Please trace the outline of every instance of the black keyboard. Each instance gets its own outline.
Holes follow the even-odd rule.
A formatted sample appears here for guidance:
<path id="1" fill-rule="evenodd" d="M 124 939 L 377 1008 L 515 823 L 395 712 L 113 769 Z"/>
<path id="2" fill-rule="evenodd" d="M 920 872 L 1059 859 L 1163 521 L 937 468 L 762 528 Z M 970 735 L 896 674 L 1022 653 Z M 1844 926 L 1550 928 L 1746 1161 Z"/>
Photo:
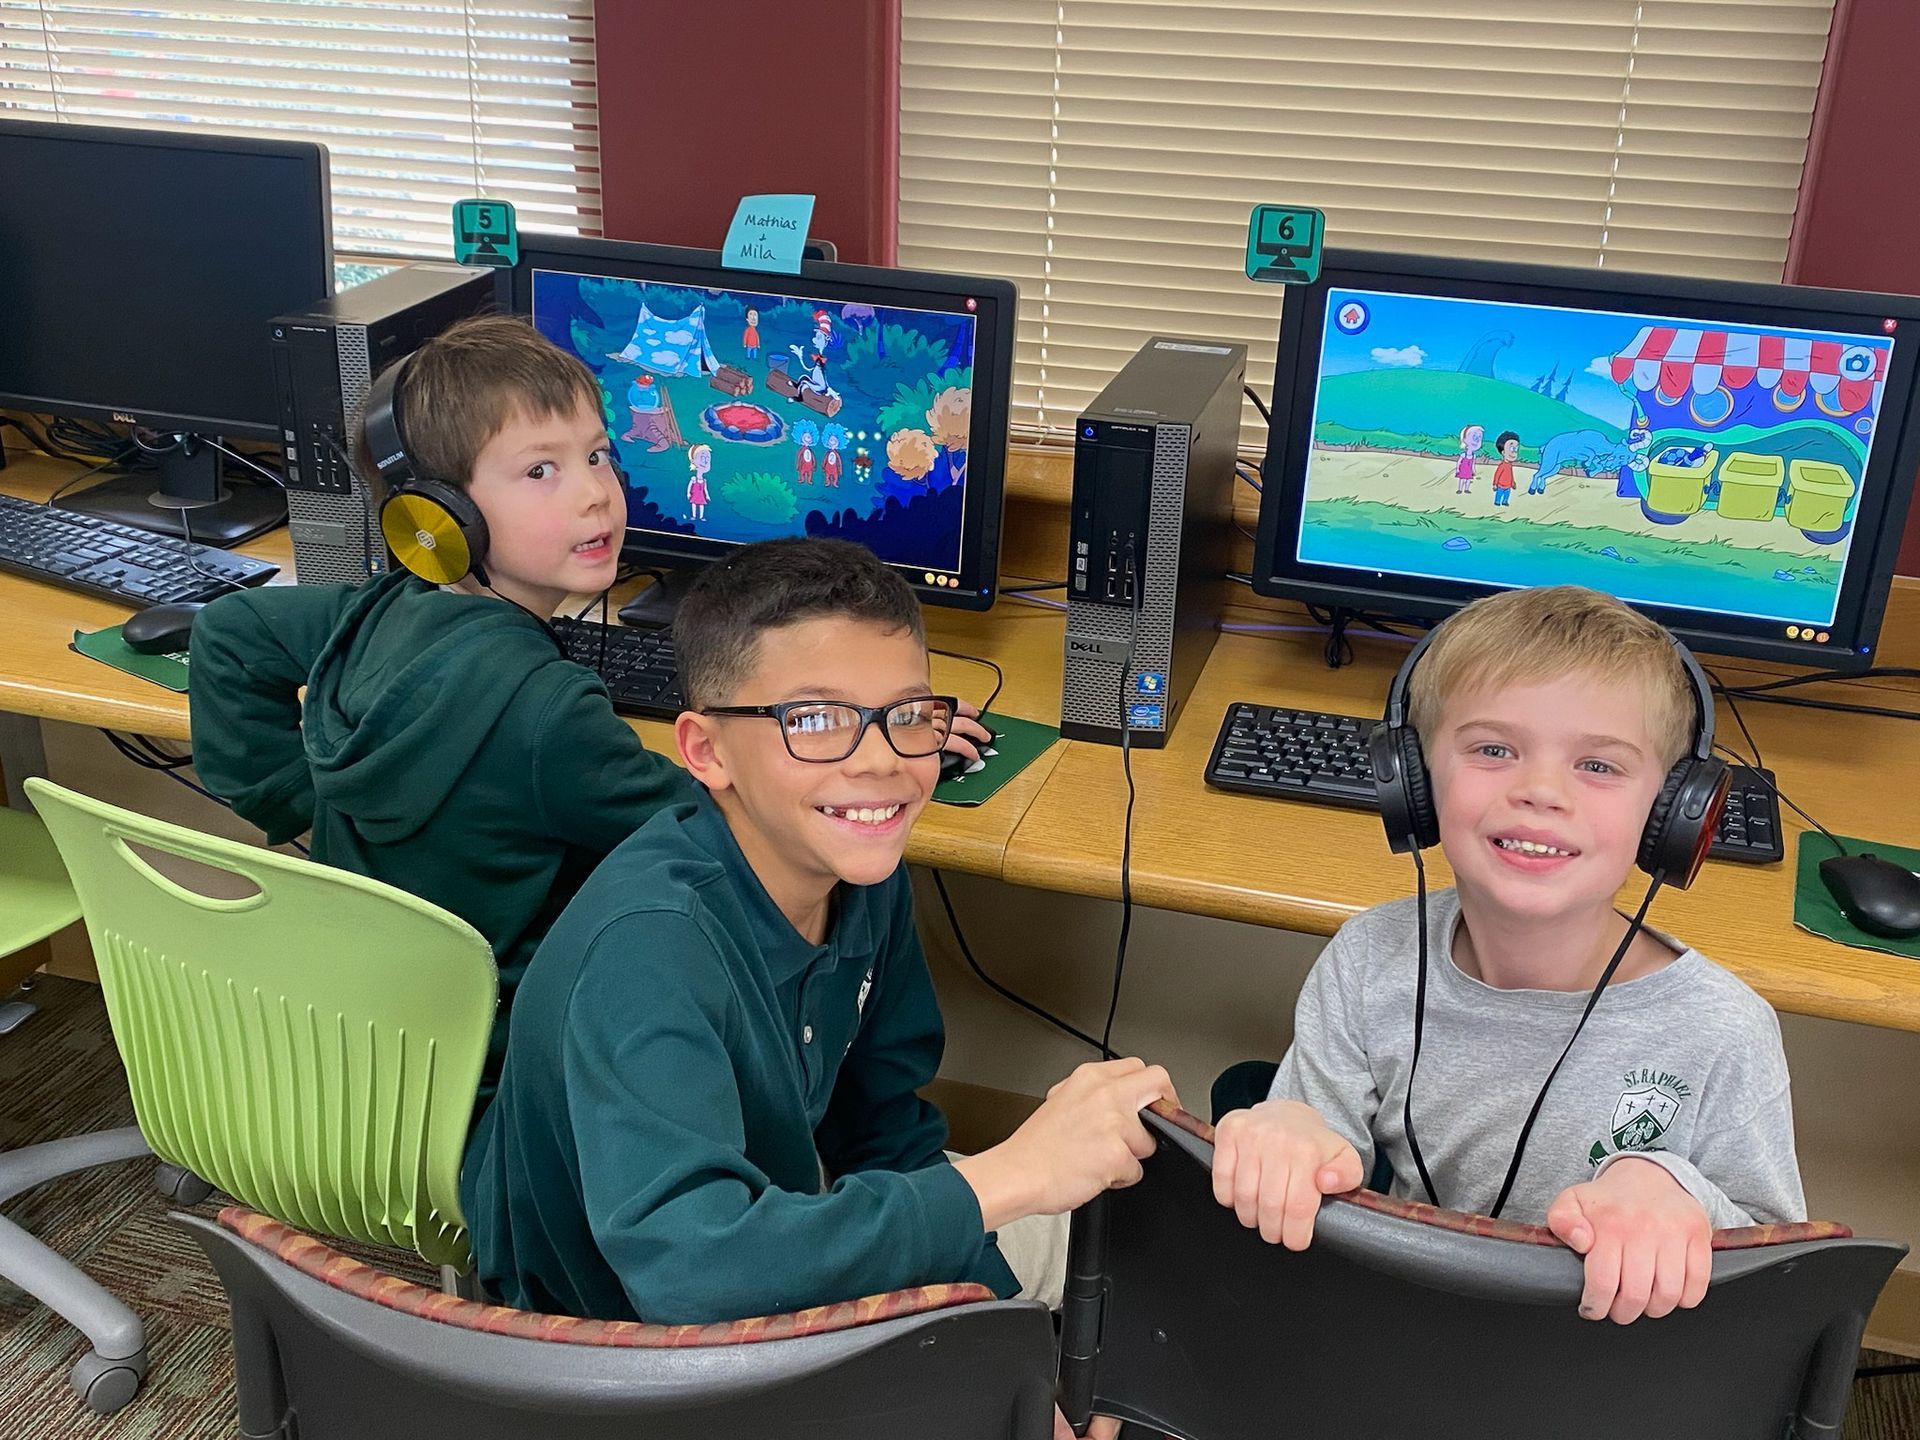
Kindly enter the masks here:
<path id="1" fill-rule="evenodd" d="M 1206 783 L 1222 790 L 1378 810 L 1367 745 L 1374 719 L 1313 711 L 1300 711 L 1242 702 L 1228 707 L 1205 772 Z M 1772 772 L 1735 765 L 1726 808 L 1709 851 L 1710 857 L 1750 863 L 1773 863 L 1785 858 Z"/>
<path id="2" fill-rule="evenodd" d="M 561 618 L 552 622 L 569 658 L 601 674 L 617 711 L 651 718 L 672 720 L 686 707 L 677 672 L 670 627 L 647 628 L 622 625 L 606 625 L 590 620 Z"/>
<path id="3" fill-rule="evenodd" d="M 143 608 L 157 604 L 211 600 L 231 590 L 261 584 L 279 567 L 209 546 L 195 544 L 84 513 L 69 512 L 0 493 L 0 569 Z"/>

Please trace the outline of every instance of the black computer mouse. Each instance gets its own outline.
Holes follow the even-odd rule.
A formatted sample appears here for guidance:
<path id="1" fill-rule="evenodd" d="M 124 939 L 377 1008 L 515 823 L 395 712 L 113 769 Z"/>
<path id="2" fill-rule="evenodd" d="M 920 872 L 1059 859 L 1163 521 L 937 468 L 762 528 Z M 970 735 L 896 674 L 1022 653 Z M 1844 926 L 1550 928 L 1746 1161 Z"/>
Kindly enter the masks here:
<path id="1" fill-rule="evenodd" d="M 944 750 L 940 753 L 939 774 L 939 782 L 945 782 L 964 773 L 970 762 L 964 754 L 953 750 Z"/>
<path id="2" fill-rule="evenodd" d="M 1898 863 L 1867 853 L 1828 858 L 1819 864 L 1820 876 L 1846 918 L 1860 930 L 1882 937 L 1900 939 L 1920 935 L 1920 876 Z"/>
<path id="3" fill-rule="evenodd" d="M 143 610 L 128 619 L 122 627 L 122 638 L 130 649 L 141 654 L 162 654 L 188 650 L 191 630 L 195 617 L 205 607 L 203 602 L 157 605 Z"/>

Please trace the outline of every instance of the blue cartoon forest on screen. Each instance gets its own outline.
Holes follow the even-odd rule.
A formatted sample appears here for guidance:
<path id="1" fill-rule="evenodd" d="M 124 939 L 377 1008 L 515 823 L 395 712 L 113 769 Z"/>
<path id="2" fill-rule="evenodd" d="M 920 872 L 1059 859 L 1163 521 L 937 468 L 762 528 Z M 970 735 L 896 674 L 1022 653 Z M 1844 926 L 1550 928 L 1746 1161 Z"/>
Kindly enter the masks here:
<path id="1" fill-rule="evenodd" d="M 579 355 L 598 378 L 609 428 L 628 476 L 628 518 L 632 528 L 743 543 L 788 534 L 836 535 L 865 543 L 888 562 L 948 575 L 960 566 L 971 412 L 974 316 L 815 300 L 745 289 L 702 289 L 617 278 L 543 271 L 534 276 L 534 321 L 547 338 Z"/>
<path id="2" fill-rule="evenodd" d="M 1816 628 L 1833 620 L 1895 340 L 1889 337 L 1333 288 L 1328 294 L 1299 552 L 1301 560 L 1400 574 L 1508 585 L 1581 583 L 1642 603 L 1678 605 Z"/>

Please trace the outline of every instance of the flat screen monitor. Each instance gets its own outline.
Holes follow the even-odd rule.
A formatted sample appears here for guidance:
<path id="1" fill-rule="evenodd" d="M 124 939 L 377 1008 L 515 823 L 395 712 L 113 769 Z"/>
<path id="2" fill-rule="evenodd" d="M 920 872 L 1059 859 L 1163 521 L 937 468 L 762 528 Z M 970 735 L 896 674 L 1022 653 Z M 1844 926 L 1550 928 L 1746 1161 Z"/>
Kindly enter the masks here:
<path id="1" fill-rule="evenodd" d="M 1328 252 L 1319 280 L 1286 293 L 1253 577 L 1257 592 L 1397 615 L 1435 618 L 1495 589 L 1574 582 L 1613 594 L 1662 621 L 1697 649 L 1839 669 L 1864 668 L 1873 653 L 1920 453 L 1915 410 L 1920 298 L 1391 255 Z"/>
<path id="2" fill-rule="evenodd" d="M 741 544 L 789 534 L 833 536 L 859 541 L 899 571 L 928 602 L 984 610 L 995 593 L 1004 481 L 1016 291 L 1007 281 L 808 261 L 795 276 L 728 269 L 713 251 L 523 234 L 511 301 L 549 339 L 578 355 L 599 380 L 607 422 L 627 478 L 626 558 L 644 565 L 690 568 L 722 557 Z"/>
<path id="3" fill-rule="evenodd" d="M 314 144 L 0 118 L 0 406 L 168 431 L 265 440 L 279 439 L 279 412 L 266 322 L 331 294 L 332 258 L 326 151 Z"/>

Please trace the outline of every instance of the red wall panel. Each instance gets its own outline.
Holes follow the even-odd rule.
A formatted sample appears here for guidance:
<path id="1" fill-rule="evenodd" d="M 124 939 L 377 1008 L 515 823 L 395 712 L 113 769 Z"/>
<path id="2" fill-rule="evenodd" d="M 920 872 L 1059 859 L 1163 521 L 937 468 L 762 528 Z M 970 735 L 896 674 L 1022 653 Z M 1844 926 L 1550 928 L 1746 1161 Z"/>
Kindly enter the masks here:
<path id="1" fill-rule="evenodd" d="M 718 248 L 741 195 L 757 193 L 811 193 L 817 196 L 811 234 L 837 243 L 842 260 L 892 264 L 897 236 L 899 45 L 898 0 L 836 0 L 830 5 L 745 0 L 705 5 L 598 0 L 595 9 L 603 220 L 608 237 Z"/>

